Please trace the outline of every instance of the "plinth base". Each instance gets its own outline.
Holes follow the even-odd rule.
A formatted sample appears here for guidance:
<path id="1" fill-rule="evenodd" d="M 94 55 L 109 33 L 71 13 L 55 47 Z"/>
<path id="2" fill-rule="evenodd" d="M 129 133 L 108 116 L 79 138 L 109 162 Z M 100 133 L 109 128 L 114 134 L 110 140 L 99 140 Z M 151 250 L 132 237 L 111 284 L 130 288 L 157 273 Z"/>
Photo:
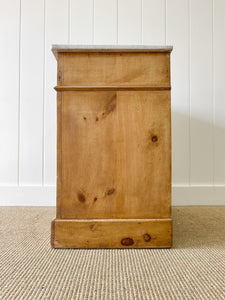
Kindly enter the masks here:
<path id="1" fill-rule="evenodd" d="M 172 245 L 172 219 L 89 219 L 85 220 L 81 219 L 56 219 L 52 221 L 51 236 L 51 244 L 53 248 L 170 248 Z"/>

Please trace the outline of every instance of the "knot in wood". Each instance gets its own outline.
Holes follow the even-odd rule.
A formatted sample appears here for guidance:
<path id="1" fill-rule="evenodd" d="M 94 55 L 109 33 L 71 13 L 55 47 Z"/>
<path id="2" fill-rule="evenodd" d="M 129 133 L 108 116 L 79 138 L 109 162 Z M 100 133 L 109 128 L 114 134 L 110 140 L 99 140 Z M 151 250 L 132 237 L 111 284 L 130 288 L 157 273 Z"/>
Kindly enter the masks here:
<path id="1" fill-rule="evenodd" d="M 147 233 L 146 232 L 143 236 L 144 240 L 147 242 L 149 242 L 151 240 L 151 236 Z"/>
<path id="2" fill-rule="evenodd" d="M 134 240 L 132 238 L 126 237 L 128 238 L 124 238 L 121 240 L 121 244 L 124 246 L 130 246 L 134 244 Z"/>

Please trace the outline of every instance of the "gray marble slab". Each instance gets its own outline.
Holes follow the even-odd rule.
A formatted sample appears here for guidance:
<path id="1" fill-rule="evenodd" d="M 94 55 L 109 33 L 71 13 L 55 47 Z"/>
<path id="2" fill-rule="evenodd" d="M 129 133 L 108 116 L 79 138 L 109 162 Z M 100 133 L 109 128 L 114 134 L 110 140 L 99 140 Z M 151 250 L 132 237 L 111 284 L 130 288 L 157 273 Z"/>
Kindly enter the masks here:
<path id="1" fill-rule="evenodd" d="M 59 52 L 171 52 L 173 48 L 172 46 L 161 46 L 141 45 L 69 45 L 63 44 L 65 45 L 59 45 L 55 44 L 53 45 L 52 46 L 52 50 L 54 54 L 58 53 Z"/>

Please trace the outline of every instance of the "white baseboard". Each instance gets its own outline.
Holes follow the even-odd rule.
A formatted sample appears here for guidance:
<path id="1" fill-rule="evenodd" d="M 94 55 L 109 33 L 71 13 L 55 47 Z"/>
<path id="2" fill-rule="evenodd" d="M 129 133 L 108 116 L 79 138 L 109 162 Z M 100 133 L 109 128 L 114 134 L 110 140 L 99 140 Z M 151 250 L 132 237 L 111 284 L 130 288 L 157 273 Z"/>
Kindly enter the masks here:
<path id="1" fill-rule="evenodd" d="M 172 205 L 175 206 L 201 205 L 207 205 L 211 206 L 215 205 L 216 206 L 225 205 L 225 185 L 217 185 L 213 186 L 207 185 L 186 186 L 178 185 L 174 185 L 172 189 Z"/>
<path id="2" fill-rule="evenodd" d="M 56 202 L 56 186 L 0 186 L 0 206 L 55 206 Z M 213 205 L 217 206 L 221 205 L 225 205 L 225 185 L 219 186 L 191 186 L 173 185 L 172 192 L 172 205 L 175 206 L 202 205 Z"/>
<path id="3" fill-rule="evenodd" d="M 55 206 L 56 202 L 56 187 L 54 186 L 0 186 L 0 206 Z"/>

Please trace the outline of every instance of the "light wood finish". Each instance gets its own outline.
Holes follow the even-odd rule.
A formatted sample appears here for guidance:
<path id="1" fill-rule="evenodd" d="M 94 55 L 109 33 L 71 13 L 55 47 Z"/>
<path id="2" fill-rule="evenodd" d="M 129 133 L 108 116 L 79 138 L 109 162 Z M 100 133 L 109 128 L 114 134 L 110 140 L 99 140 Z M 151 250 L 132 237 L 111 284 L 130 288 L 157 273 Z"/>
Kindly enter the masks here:
<path id="1" fill-rule="evenodd" d="M 171 90 L 171 87 L 169 86 L 156 86 L 158 87 L 152 86 L 110 86 L 79 86 L 73 85 L 75 86 L 56 86 L 55 89 L 57 91 L 83 91 L 94 90 L 98 91 L 103 90 L 107 91 L 110 90 L 121 91 L 125 90 L 142 91 L 147 91 L 166 90 Z"/>
<path id="2" fill-rule="evenodd" d="M 63 64 L 60 70 L 62 78 L 62 84 L 67 86 L 76 85 L 80 86 L 81 85 L 87 86 L 92 85 L 104 85 L 108 86 L 112 85 L 125 86 L 170 86 L 170 53 L 164 52 L 157 53 L 153 52 L 135 53 L 107 53 L 103 52 L 99 53 L 63 53 Z"/>
<path id="3" fill-rule="evenodd" d="M 63 151 L 62 158 L 63 172 L 62 203 L 61 212 L 63 218 L 149 218 L 170 217 L 170 129 L 167 125 L 170 121 L 170 92 L 164 92 L 104 91 L 100 92 L 90 91 L 88 92 L 68 92 L 63 94 L 62 119 L 62 135 Z M 163 180 L 160 179 L 163 173 Z"/>
<path id="4" fill-rule="evenodd" d="M 57 96 L 57 209 L 56 214 L 57 218 L 60 218 L 61 216 L 61 196 L 62 198 L 61 192 L 62 186 L 61 182 L 62 174 L 62 93 L 58 93 Z"/>
<path id="5" fill-rule="evenodd" d="M 95 219 L 89 220 L 73 220 L 70 219 L 66 220 L 52 220 L 52 231 L 51 242 L 53 247 L 58 248 L 167 248 L 171 246 L 172 228 L 172 223 L 170 219 L 149 219 L 137 219 L 133 220 L 123 219 L 117 219 L 99 220 Z"/>
<path id="6" fill-rule="evenodd" d="M 58 105 L 57 180 L 57 215 L 52 227 L 52 246 L 58 248 L 78 247 L 82 248 L 155 247 L 168 247 L 172 246 L 171 227 L 171 127 L 169 53 L 129 53 L 78 53 L 74 52 L 64 53 L 60 52 L 57 56 L 58 60 L 57 101 Z M 149 242 L 143 241 L 144 232 L 154 237 Z M 89 230 L 96 225 L 98 230 Z M 132 245 L 128 245 L 129 239 L 133 240 Z M 128 238 L 120 244 L 123 238 Z M 116 61 L 120 61 L 120 68 Z"/>

